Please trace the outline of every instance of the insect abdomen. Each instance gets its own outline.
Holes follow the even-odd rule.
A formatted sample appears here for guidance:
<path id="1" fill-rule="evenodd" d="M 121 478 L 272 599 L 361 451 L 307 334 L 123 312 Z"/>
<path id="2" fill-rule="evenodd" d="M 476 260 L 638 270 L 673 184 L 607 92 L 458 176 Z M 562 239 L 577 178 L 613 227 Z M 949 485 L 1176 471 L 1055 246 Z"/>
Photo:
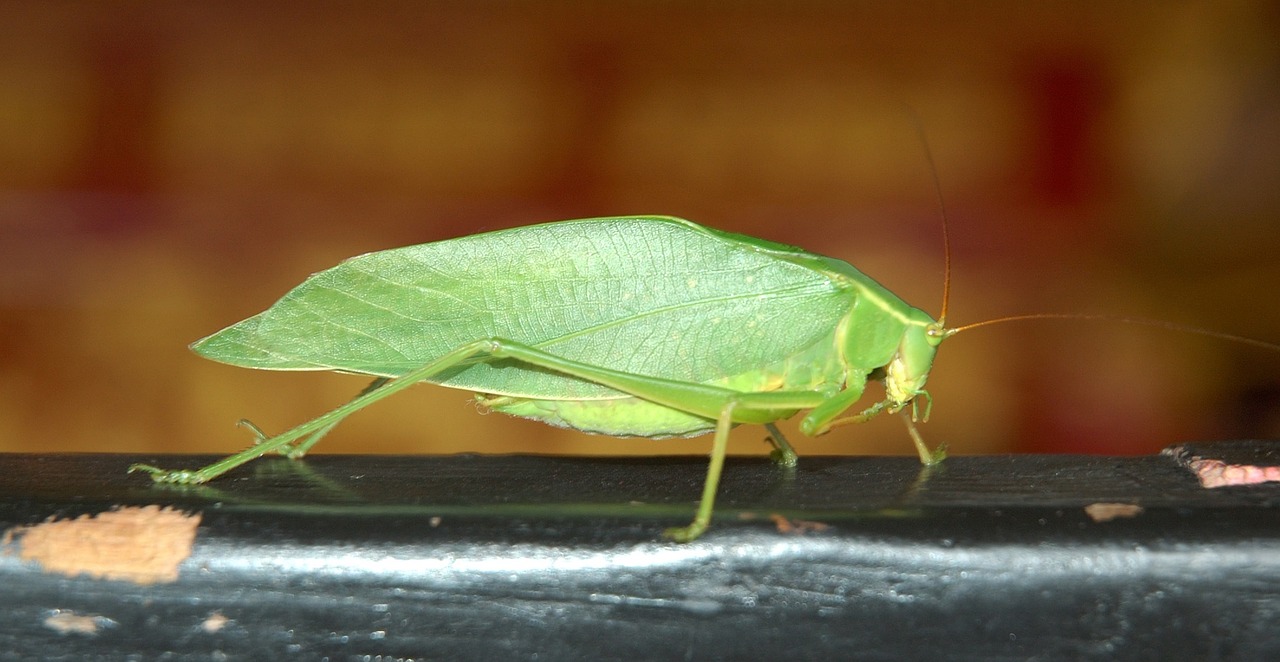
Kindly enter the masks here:
<path id="1" fill-rule="evenodd" d="M 503 396 L 478 395 L 477 399 L 484 407 L 510 415 L 535 420 L 558 427 L 612 436 L 639 436 L 653 438 L 698 436 L 715 430 L 715 420 L 680 411 L 635 397 L 588 400 L 544 400 Z M 795 355 L 768 367 L 709 382 L 711 384 L 746 393 L 787 390 L 838 390 L 844 382 L 844 368 L 833 348 L 834 337 L 827 337 Z M 795 411 L 779 411 L 777 419 L 790 417 Z"/>
<path id="2" fill-rule="evenodd" d="M 715 430 L 715 421 L 632 397 L 601 400 L 537 400 L 504 396 L 492 397 L 478 395 L 477 399 L 484 407 L 510 415 L 539 421 L 557 427 L 617 437 L 638 436 L 654 438 L 699 436 Z"/>

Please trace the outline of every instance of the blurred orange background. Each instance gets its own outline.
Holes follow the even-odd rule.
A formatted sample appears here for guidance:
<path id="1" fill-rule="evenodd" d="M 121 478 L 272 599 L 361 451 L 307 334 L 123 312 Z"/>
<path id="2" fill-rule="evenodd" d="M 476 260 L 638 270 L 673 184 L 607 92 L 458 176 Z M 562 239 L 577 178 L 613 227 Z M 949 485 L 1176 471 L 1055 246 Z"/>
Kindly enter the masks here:
<path id="1" fill-rule="evenodd" d="M 982 3 L 975 8 L 932 2 L 171 3 L 7 2 L 0 9 L 0 451 L 234 452 L 251 441 L 233 422 L 246 416 L 270 432 L 294 425 L 348 399 L 366 381 L 353 376 L 256 372 L 210 363 L 188 352 L 187 343 L 263 309 L 309 274 L 358 253 L 536 222 L 604 215 L 662 213 L 793 244 L 850 261 L 913 303 L 936 314 L 942 291 L 942 239 L 933 182 L 912 116 L 925 126 L 948 209 L 953 243 L 952 325 L 1038 310 L 1139 315 L 1272 341 L 1280 341 L 1280 85 L 1280 13 L 1272 2 Z M 1280 436 L 1280 354 L 1209 338 L 1109 322 L 1027 322 L 973 330 L 943 345 L 930 385 L 935 404 L 924 434 L 958 453 L 1037 452 L 1147 453 L 1178 441 Z M 319 452 L 705 453 L 710 440 L 618 440 L 563 431 L 498 415 L 479 416 L 465 393 L 423 386 L 356 415 L 317 448 Z M 913 453 L 899 420 L 886 419 L 795 442 L 801 453 Z M 736 430 L 733 452 L 764 453 L 760 428 Z"/>

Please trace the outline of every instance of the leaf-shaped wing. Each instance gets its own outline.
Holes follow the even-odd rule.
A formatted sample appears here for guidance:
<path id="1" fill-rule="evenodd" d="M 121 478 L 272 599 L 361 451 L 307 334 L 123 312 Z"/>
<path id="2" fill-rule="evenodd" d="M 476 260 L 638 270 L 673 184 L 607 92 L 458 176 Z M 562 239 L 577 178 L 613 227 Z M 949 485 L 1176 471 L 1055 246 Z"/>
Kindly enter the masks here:
<path id="1" fill-rule="evenodd" d="M 829 334 L 850 305 L 849 295 L 813 266 L 780 258 L 779 245 L 746 241 L 678 219 L 663 217 L 620 217 L 561 222 L 525 227 L 361 255 L 310 277 L 269 309 L 192 345 L 207 358 L 247 367 L 288 370 L 326 369 L 386 376 L 400 375 L 471 341 L 492 337 L 516 340 L 574 360 L 640 374 L 700 383 L 756 370 L 785 359 Z M 431 379 L 447 386 L 490 393 L 549 399 L 616 397 L 617 391 L 517 362 L 479 360 Z"/>

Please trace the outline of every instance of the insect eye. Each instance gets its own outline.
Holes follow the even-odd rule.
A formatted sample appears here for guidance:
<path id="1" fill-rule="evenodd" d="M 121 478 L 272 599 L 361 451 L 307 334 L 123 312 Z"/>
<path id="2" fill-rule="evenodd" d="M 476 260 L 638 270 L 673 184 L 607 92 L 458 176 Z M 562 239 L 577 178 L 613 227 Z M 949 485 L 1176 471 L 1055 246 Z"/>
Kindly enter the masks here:
<path id="1" fill-rule="evenodd" d="M 927 326 L 925 330 L 925 334 L 928 341 L 932 346 L 936 346 L 949 336 L 948 331 L 939 324 L 934 323 Z"/>

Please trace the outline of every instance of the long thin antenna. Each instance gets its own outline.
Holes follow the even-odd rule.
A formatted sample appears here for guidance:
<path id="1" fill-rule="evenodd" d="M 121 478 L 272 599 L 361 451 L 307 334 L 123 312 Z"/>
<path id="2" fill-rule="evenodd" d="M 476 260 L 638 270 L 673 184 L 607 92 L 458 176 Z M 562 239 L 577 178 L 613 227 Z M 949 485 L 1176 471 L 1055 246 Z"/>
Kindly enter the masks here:
<path id="1" fill-rule="evenodd" d="M 1263 341 L 1252 338 L 1176 323 L 1140 317 L 1099 314 L 1039 313 L 1008 316 L 965 325 L 953 328 L 945 328 L 949 305 L 951 280 L 951 246 L 945 201 L 936 164 L 922 120 L 914 108 L 907 105 L 906 109 L 924 149 L 932 180 L 942 223 L 944 258 L 944 279 L 941 311 L 937 321 L 944 327 L 945 338 L 963 331 L 985 326 L 1014 321 L 1066 319 L 1093 321 L 1105 321 L 1139 325 L 1205 336 L 1243 344 L 1275 352 L 1280 352 L 1280 344 Z"/>
<path id="2" fill-rule="evenodd" d="M 944 254 L 944 277 L 942 303 L 938 321 L 944 328 L 949 306 L 951 279 L 951 248 L 949 236 L 949 227 L 944 196 L 940 184 L 940 180 L 935 160 L 922 121 L 917 113 L 911 107 L 907 108 L 925 152 L 931 175 L 942 223 L 942 230 Z"/>
<path id="3" fill-rule="evenodd" d="M 1139 317 L 1098 314 L 1047 313 L 1036 313 L 1003 317 L 946 329 L 944 333 L 949 337 L 961 332 L 980 327 L 1013 321 L 1069 319 L 1076 320 L 1116 322 L 1154 327 L 1181 332 L 1196 334 L 1244 344 L 1271 351 L 1280 352 L 1280 344 L 1272 343 L 1242 336 L 1210 330 L 1198 327 L 1159 320 Z"/>

